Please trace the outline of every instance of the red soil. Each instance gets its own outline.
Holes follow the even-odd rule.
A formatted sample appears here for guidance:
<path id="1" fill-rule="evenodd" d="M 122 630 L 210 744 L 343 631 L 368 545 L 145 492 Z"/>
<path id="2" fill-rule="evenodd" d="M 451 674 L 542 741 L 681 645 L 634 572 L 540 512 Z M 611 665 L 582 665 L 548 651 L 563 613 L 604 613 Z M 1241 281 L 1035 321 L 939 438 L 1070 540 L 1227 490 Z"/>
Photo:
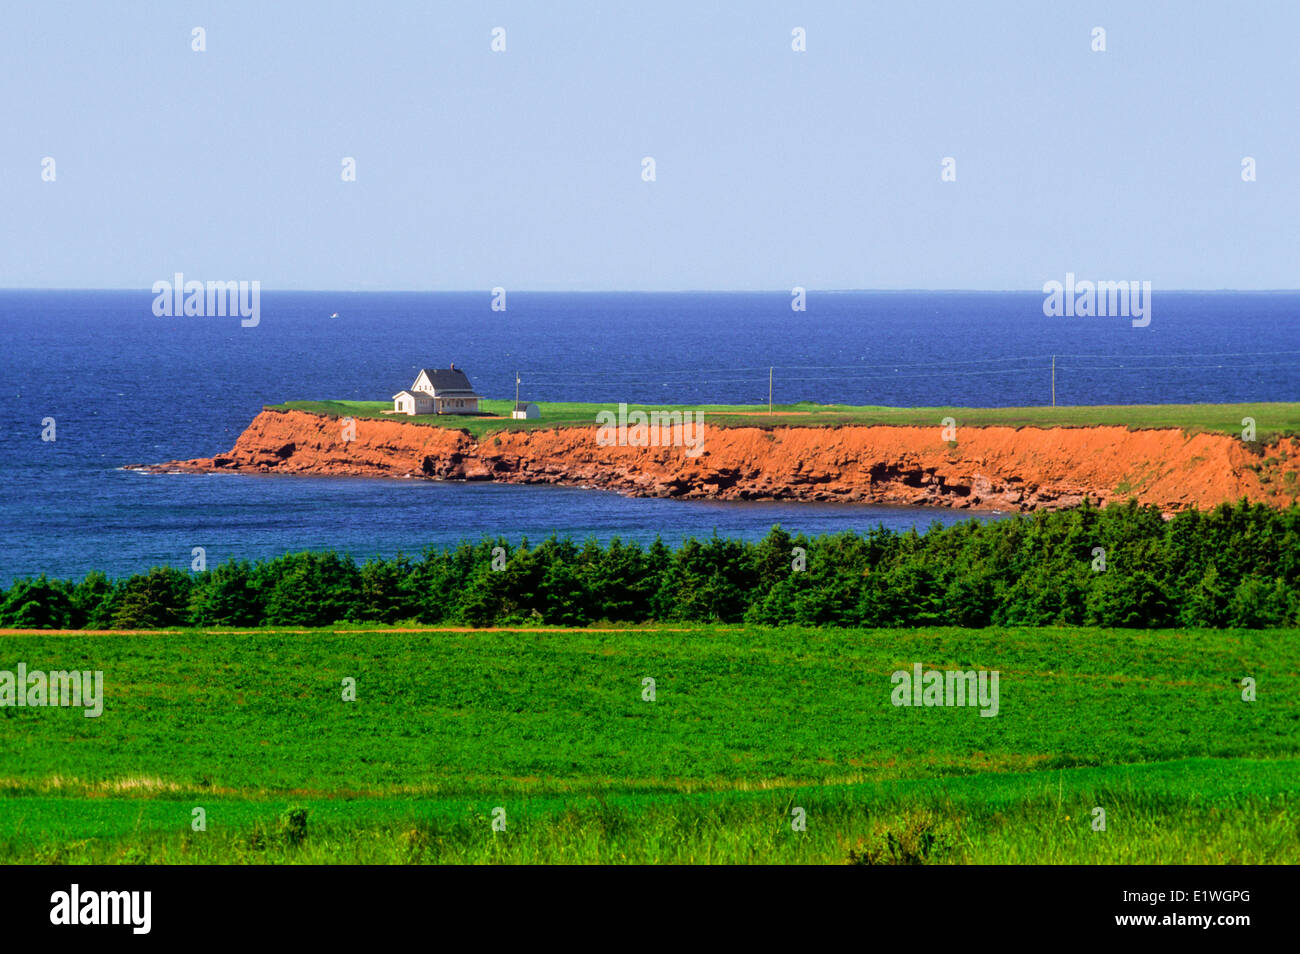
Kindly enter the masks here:
<path id="1" fill-rule="evenodd" d="M 142 467 L 153 472 L 233 472 L 412 477 L 594 486 L 641 496 L 725 499 L 782 499 L 936 505 L 966 508 L 1026 510 L 1075 506 L 1085 495 L 1100 503 L 1132 496 L 1168 512 L 1190 507 L 1206 508 L 1243 498 L 1285 507 L 1294 497 L 1300 465 L 1300 438 L 1285 438 L 1257 453 L 1239 439 L 1219 434 L 1186 435 L 1179 429 L 1128 430 L 1119 426 L 1066 428 L 965 427 L 955 448 L 942 441 L 940 427 L 868 426 L 810 427 L 706 426 L 701 455 L 688 458 L 681 447 L 599 446 L 594 426 L 499 432 L 479 440 L 460 430 L 386 420 L 356 419 L 356 440 L 343 442 L 340 421 L 303 411 L 261 412 L 228 453 L 215 457 Z"/>

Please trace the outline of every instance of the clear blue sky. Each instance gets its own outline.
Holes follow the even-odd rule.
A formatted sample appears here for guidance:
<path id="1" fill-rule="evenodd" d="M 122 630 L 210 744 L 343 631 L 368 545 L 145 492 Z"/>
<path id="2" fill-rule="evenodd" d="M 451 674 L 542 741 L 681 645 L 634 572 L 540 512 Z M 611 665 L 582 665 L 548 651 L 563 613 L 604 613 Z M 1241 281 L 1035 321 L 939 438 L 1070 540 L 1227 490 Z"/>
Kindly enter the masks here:
<path id="1" fill-rule="evenodd" d="M 1080 278 L 1150 280 L 1156 288 L 1296 288 L 1300 258 L 1300 4 L 1293 2 L 700 3 L 223 3 L 6 3 L 0 17 L 0 287 L 144 288 L 181 270 L 188 278 L 260 280 L 266 289 L 673 289 L 904 288 L 1034 289 L 1073 270 Z M 490 52 L 492 27 L 507 28 L 507 53 Z M 1258 182 L 1241 182 L 1242 156 L 1257 158 Z M 957 182 L 940 182 L 942 157 L 957 158 Z M 340 182 L 342 157 L 356 157 L 357 182 Z M 1107 53 L 1090 51 L 1092 27 L 1107 29 Z M 791 52 L 792 27 L 807 29 L 807 53 Z M 207 29 L 207 52 L 190 50 L 193 26 Z M 656 158 L 657 182 L 641 181 L 641 158 Z M 42 157 L 55 157 L 57 181 L 41 181 Z"/>

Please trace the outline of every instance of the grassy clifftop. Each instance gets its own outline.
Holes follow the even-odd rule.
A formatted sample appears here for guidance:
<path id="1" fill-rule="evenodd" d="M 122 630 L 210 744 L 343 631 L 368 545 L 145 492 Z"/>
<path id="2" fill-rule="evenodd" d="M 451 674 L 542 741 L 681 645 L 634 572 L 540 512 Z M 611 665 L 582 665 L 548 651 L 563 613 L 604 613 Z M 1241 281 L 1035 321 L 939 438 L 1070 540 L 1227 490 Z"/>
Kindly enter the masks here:
<path id="1" fill-rule="evenodd" d="M 658 405 L 628 404 L 629 410 L 658 411 L 702 411 L 709 426 L 799 426 L 814 427 L 852 425 L 939 426 L 944 417 L 953 417 L 959 426 L 1056 427 L 1121 426 L 1131 429 L 1179 428 L 1189 433 L 1209 432 L 1241 437 L 1244 417 L 1254 419 L 1259 441 L 1300 433 L 1300 402 L 1266 402 L 1235 404 L 1178 404 L 997 408 L 932 407 L 912 408 L 805 403 L 776 405 L 770 415 L 766 405 Z M 503 400 L 483 400 L 484 415 L 392 415 L 390 401 L 324 401 L 291 401 L 265 407 L 269 410 L 294 410 L 334 417 L 372 418 L 462 429 L 477 437 L 496 431 L 594 425 L 599 411 L 619 411 L 617 403 L 539 402 L 541 419 L 521 422 L 508 418 L 514 402 Z"/>

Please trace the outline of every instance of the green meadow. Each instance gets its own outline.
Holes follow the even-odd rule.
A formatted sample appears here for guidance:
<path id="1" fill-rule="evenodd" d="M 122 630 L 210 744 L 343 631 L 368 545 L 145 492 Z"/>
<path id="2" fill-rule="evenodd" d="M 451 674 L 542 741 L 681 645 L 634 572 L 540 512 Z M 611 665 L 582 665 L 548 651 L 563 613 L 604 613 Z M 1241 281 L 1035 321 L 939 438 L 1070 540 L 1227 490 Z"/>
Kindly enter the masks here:
<path id="1" fill-rule="evenodd" d="M 1260 402 L 1247 404 L 1179 404 L 1000 408 L 933 407 L 909 408 L 801 403 L 775 405 L 769 415 L 767 405 L 628 405 L 629 411 L 702 411 L 711 426 L 801 426 L 886 425 L 936 426 L 946 417 L 953 417 L 960 426 L 1058 427 L 1123 426 L 1130 429 L 1179 428 L 1188 433 L 1209 432 L 1241 436 L 1243 418 L 1250 417 L 1256 421 L 1256 437 L 1261 443 L 1300 433 L 1300 402 Z M 514 402 L 505 400 L 482 400 L 483 416 L 449 415 L 391 415 L 392 401 L 292 401 L 266 407 L 271 410 L 297 410 L 334 417 L 380 418 L 433 426 L 459 428 L 478 438 L 493 431 L 547 428 L 559 426 L 593 426 L 600 411 L 618 412 L 619 404 L 538 402 L 542 417 L 529 421 L 508 420 Z"/>
<path id="2" fill-rule="evenodd" d="M 0 669 L 103 670 L 104 714 L 91 719 L 75 708 L 0 708 L 0 860 L 11 863 L 665 863 L 1300 863 L 1300 632 L 1294 630 L 1144 631 L 1069 628 L 881 630 L 691 626 L 681 629 L 423 631 L 355 628 L 0 636 Z M 998 715 L 984 718 L 979 708 L 894 706 L 891 672 L 931 668 L 999 671 Z M 1243 677 L 1255 679 L 1257 700 L 1243 701 Z M 207 830 L 194 830 L 195 809 L 203 809 Z"/>

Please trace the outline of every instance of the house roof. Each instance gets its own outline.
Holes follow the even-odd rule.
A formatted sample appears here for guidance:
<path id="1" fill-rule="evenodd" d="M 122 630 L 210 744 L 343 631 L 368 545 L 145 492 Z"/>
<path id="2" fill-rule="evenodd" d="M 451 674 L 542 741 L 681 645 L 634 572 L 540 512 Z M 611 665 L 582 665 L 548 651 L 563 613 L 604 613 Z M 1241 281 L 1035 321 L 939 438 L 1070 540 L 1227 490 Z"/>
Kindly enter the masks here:
<path id="1" fill-rule="evenodd" d="M 436 393 L 440 396 L 447 392 L 458 396 L 462 393 L 469 396 L 478 397 L 473 391 L 472 387 L 464 371 L 460 369 L 435 369 L 423 368 L 417 376 L 417 382 L 421 374 L 427 375 L 430 382 Z"/>
<path id="2" fill-rule="evenodd" d="M 434 397 L 426 392 L 414 392 L 405 389 L 398 392 L 391 397 L 395 400 L 403 395 L 408 395 L 419 399 L 432 400 Z"/>

